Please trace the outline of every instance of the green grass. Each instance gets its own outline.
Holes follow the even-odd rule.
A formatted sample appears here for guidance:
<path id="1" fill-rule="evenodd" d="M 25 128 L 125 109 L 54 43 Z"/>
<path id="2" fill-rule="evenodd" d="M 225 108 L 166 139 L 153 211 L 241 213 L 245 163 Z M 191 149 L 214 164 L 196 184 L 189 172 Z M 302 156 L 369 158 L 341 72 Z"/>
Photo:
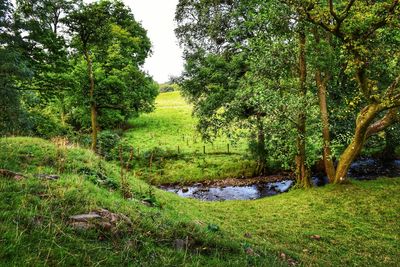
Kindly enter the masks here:
<path id="1" fill-rule="evenodd" d="M 234 142 L 223 135 L 211 143 L 203 142 L 200 135 L 196 130 L 196 120 L 191 116 L 192 108 L 181 96 L 179 92 L 161 93 L 156 100 L 156 108 L 155 112 L 143 115 L 130 121 L 133 127 L 123 135 L 123 143 L 134 148 L 142 156 L 157 150 L 164 152 L 152 164 L 152 170 L 149 170 L 150 162 L 144 162 L 139 170 L 138 174 L 145 173 L 142 177 L 154 184 L 169 183 L 187 183 L 205 180 L 233 177 L 252 176 L 255 164 L 254 160 L 250 160 L 247 151 L 247 142 L 243 139 Z M 149 175 L 150 171 L 154 175 Z"/>
<path id="2" fill-rule="evenodd" d="M 119 166 L 103 161 L 89 151 L 78 148 L 59 148 L 46 140 L 19 137 L 0 139 L 0 167 L 27 174 L 27 179 L 16 181 L 0 176 L 0 266 L 231 266 L 286 266 L 288 256 L 302 266 L 398 266 L 400 258 L 400 203 L 399 198 L 400 180 L 384 178 L 373 181 L 358 182 L 354 181 L 350 184 L 303 190 L 296 190 L 273 197 L 250 201 L 203 202 L 197 200 L 180 198 L 176 195 L 153 188 L 130 174 L 129 179 L 134 197 L 131 201 L 123 199 L 119 189 Z M 90 211 L 99 208 L 106 208 L 113 212 L 125 214 L 134 222 L 134 226 L 115 235 L 94 231 L 76 231 L 68 225 L 69 216 Z M 173 248 L 173 240 L 187 238 L 191 241 L 188 250 L 178 251 Z M 61 179 L 54 181 L 42 181 L 34 176 L 39 173 L 60 173 Z M 141 204 L 141 199 L 154 195 L 157 205 L 151 208 Z M 111 180 L 108 184 L 97 183 L 96 176 L 97 172 Z M 244 252 L 250 246 L 257 255 L 252 257 Z M 312 240 L 311 235 L 321 235 L 321 240 Z M 98 236 L 104 234 L 106 238 L 100 241 Z M 286 260 L 279 257 L 282 252 L 286 255 Z"/>

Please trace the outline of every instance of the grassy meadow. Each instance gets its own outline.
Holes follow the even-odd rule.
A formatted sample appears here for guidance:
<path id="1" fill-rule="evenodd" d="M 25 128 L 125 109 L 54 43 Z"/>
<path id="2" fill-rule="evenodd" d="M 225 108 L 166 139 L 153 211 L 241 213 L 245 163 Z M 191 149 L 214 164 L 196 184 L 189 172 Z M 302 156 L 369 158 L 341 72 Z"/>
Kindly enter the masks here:
<path id="1" fill-rule="evenodd" d="M 128 146 L 132 146 L 139 157 L 146 157 L 147 161 L 142 162 L 141 167 L 137 169 L 137 174 L 146 180 L 154 184 L 171 183 L 189 183 L 203 180 L 220 179 L 235 177 L 252 176 L 255 162 L 249 158 L 247 148 L 247 141 L 243 139 L 233 141 L 223 135 L 210 143 L 203 141 L 196 129 L 196 120 L 191 116 L 192 108 L 176 90 L 175 92 L 161 93 L 156 100 L 156 110 L 152 113 L 143 115 L 130 121 L 132 128 L 123 135 L 123 142 Z M 150 158 L 153 159 L 150 165 Z M 153 153 L 153 157 L 148 156 Z"/>
<path id="2" fill-rule="evenodd" d="M 400 203 L 398 195 L 400 188 L 400 180 L 385 178 L 364 182 L 354 181 L 346 185 L 333 185 L 307 190 L 294 190 L 277 196 L 251 201 L 204 202 L 192 199 L 185 199 L 150 186 L 128 173 L 129 187 L 133 195 L 131 199 L 123 199 L 120 189 L 120 168 L 114 164 L 103 160 L 88 150 L 77 147 L 65 147 L 37 138 L 14 137 L 0 139 L 0 167 L 24 174 L 25 178 L 18 180 L 0 176 L 0 266 L 7 266 L 244 266 L 398 266 L 400 257 Z M 111 232 L 101 229 L 81 230 L 71 227 L 69 216 L 85 213 L 102 208 L 125 215 L 134 223 L 130 228 L 120 227 Z M 43 180 L 36 176 L 45 173 L 59 174 L 59 180 Z M 184 247 L 176 247 L 177 240 L 186 240 Z"/>

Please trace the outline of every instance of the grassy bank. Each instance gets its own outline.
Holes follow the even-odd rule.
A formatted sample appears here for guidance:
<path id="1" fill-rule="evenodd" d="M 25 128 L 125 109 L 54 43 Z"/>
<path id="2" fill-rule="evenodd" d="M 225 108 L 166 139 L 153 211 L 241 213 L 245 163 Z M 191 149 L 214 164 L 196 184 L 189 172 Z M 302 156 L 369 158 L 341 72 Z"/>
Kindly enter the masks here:
<path id="1" fill-rule="evenodd" d="M 305 190 L 296 190 L 277 196 L 251 201 L 204 202 L 181 198 L 175 195 L 152 188 L 129 173 L 128 178 L 134 199 L 126 200 L 121 197 L 119 178 L 119 169 L 116 165 L 105 162 L 87 150 L 76 148 L 59 147 L 47 141 L 30 138 L 0 139 L 0 168 L 22 173 L 27 176 L 20 181 L 0 176 L 0 266 L 72 266 L 94 266 L 99 265 L 116 266 L 285 266 L 294 263 L 302 266 L 397 266 L 400 258 L 400 203 L 398 193 L 400 189 L 400 180 L 383 178 L 374 181 L 358 182 L 354 181 L 350 184 Z M 104 208 L 116 213 L 126 215 L 133 223 L 132 227 L 122 228 L 115 232 L 95 229 L 83 231 L 72 228 L 69 216 Z M 59 174 L 59 180 L 42 180 L 36 174 Z M 175 246 L 176 240 L 189 240 L 183 249 Z"/>

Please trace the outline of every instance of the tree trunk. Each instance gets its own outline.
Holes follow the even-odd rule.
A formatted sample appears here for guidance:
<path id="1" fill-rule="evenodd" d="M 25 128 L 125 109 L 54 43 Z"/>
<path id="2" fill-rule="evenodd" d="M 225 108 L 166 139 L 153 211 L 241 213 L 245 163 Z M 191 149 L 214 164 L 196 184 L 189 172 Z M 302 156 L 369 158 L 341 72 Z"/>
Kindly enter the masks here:
<path id="1" fill-rule="evenodd" d="M 96 103 L 94 97 L 94 89 L 95 91 L 94 84 L 94 78 L 92 62 L 87 50 L 88 49 L 84 49 L 85 58 L 87 62 L 88 68 L 88 73 L 90 84 L 90 88 L 89 92 L 90 100 L 91 120 L 92 136 L 92 140 L 91 149 L 95 152 L 96 152 L 97 144 L 97 134 L 98 130 L 97 119 L 97 110 Z"/>
<path id="2" fill-rule="evenodd" d="M 305 102 L 307 90 L 306 83 L 307 72 L 306 65 L 305 47 L 306 43 L 306 37 L 303 29 L 299 34 L 299 79 L 300 77 L 299 94 L 300 100 L 302 104 L 298 115 L 297 130 L 297 153 L 295 161 L 296 165 L 296 176 L 297 184 L 301 187 L 309 187 L 311 186 L 309 178 L 309 171 L 306 165 L 306 121 Z"/>
<path id="3" fill-rule="evenodd" d="M 329 117 L 328 113 L 326 95 L 327 91 L 326 86 L 330 76 L 326 76 L 323 80 L 321 77 L 321 73 L 318 69 L 315 76 L 316 82 L 318 89 L 319 105 L 321 114 L 321 118 L 323 129 L 322 128 L 323 138 L 323 160 L 326 174 L 330 182 L 334 182 L 335 178 L 335 172 L 336 172 L 332 158 L 330 146 L 330 136 Z"/>
<path id="4" fill-rule="evenodd" d="M 397 140 L 396 135 L 391 129 L 386 129 L 385 134 L 385 147 L 382 154 L 382 159 L 386 161 L 391 161 L 397 158 L 396 157 L 395 149 L 398 144 Z"/>
<path id="5" fill-rule="evenodd" d="M 342 154 L 339 160 L 335 177 L 334 183 L 341 183 L 345 181 L 347 177 L 347 174 L 351 164 L 361 151 L 367 137 L 367 133 L 370 126 L 373 120 L 380 111 L 377 104 L 370 104 L 365 108 L 361 111 L 357 119 L 355 133 L 352 140 L 348 146 Z"/>
<path id="6" fill-rule="evenodd" d="M 259 175 L 265 175 L 267 167 L 266 166 L 266 157 L 267 155 L 265 147 L 265 135 L 262 123 L 259 119 L 258 121 L 257 138 L 257 158 L 258 156 L 256 174 Z"/>
<path id="7" fill-rule="evenodd" d="M 61 105 L 61 111 L 60 118 L 61 120 L 61 124 L 64 128 L 66 125 L 66 110 L 64 98 L 64 94 L 60 99 Z"/>

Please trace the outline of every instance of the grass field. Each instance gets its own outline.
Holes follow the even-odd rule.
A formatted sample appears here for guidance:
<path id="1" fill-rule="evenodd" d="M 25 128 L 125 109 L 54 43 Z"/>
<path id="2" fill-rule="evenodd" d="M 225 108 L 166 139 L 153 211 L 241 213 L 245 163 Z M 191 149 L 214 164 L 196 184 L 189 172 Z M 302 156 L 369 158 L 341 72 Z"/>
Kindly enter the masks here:
<path id="1" fill-rule="evenodd" d="M 133 127 L 124 134 L 124 141 L 127 145 L 131 146 L 142 155 L 154 152 L 154 156 L 158 154 L 158 159 L 154 159 L 150 172 L 148 166 L 149 162 L 138 171 L 138 175 L 154 184 L 167 183 L 184 183 L 232 177 L 252 176 L 255 164 L 249 157 L 247 151 L 247 142 L 243 139 L 232 142 L 225 136 L 221 136 L 211 143 L 203 142 L 196 130 L 196 120 L 191 116 L 192 108 L 185 101 L 178 92 L 160 93 L 157 99 L 155 112 L 143 115 L 130 121 Z"/>
<path id="2" fill-rule="evenodd" d="M 336 266 L 400 266 L 400 203 L 399 198 L 400 180 L 383 178 L 374 181 L 356 182 L 345 185 L 333 185 L 307 190 L 293 190 L 288 193 L 253 201 L 202 202 L 194 199 L 185 199 L 149 186 L 131 174 L 127 175 L 134 198 L 126 200 L 121 197 L 119 178 L 120 168 L 112 163 L 106 162 L 87 150 L 79 148 L 57 147 L 51 142 L 40 139 L 19 137 L 0 139 L 0 168 L 22 173 L 27 177 L 19 181 L 0 176 L 0 266 L 215 266 Z M 86 212 L 101 208 L 128 216 L 133 221 L 133 227 L 129 229 L 121 228 L 117 233 L 100 230 L 77 231 L 69 223 L 69 216 Z M 60 174 L 60 179 L 53 181 L 40 180 L 36 175 L 44 173 Z M 183 250 L 174 246 L 176 240 L 188 240 Z M 142 204 L 142 199 L 152 198 L 153 208 Z M 99 183 L 100 177 L 108 183 Z"/>

